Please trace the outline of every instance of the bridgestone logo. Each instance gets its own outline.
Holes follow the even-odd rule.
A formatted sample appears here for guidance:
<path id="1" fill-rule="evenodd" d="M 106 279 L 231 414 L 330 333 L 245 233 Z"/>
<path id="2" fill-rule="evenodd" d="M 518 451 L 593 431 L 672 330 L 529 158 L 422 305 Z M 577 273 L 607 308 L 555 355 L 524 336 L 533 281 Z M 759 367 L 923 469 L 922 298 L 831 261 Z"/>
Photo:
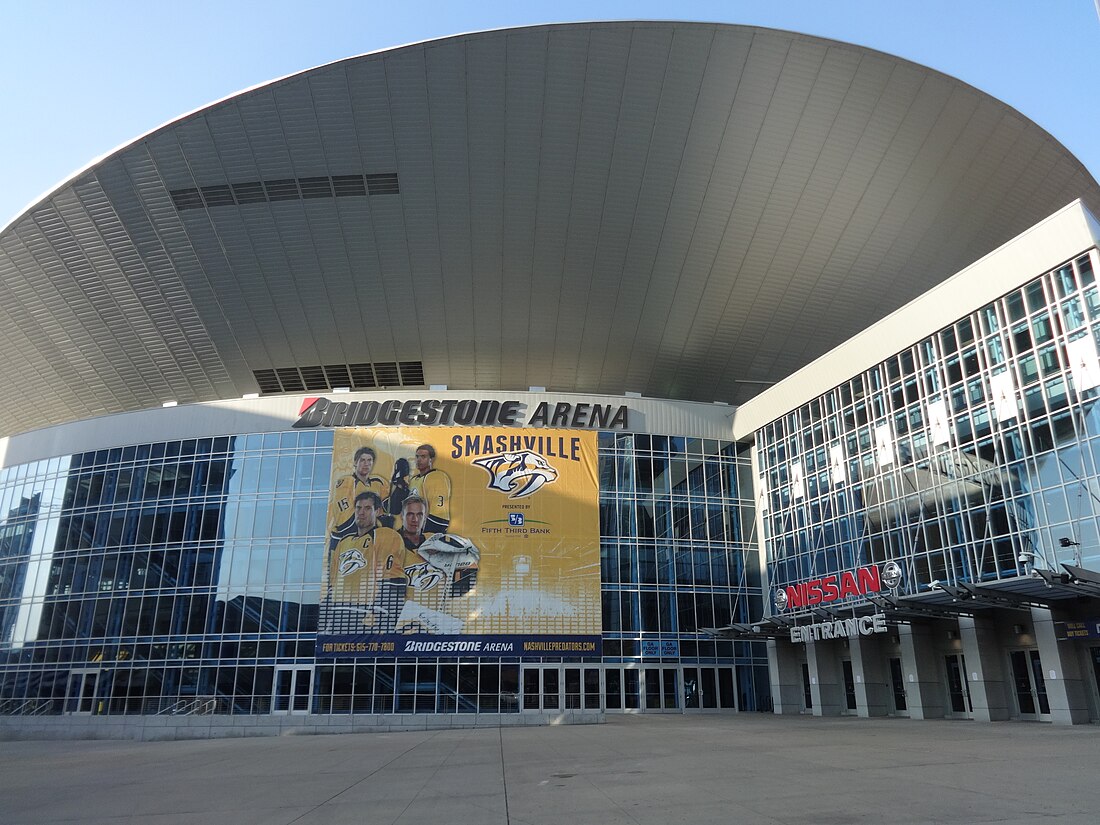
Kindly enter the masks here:
<path id="1" fill-rule="evenodd" d="M 482 648 L 482 641 L 409 641 L 404 648 L 404 652 L 433 653 L 468 652 L 480 652 Z"/>

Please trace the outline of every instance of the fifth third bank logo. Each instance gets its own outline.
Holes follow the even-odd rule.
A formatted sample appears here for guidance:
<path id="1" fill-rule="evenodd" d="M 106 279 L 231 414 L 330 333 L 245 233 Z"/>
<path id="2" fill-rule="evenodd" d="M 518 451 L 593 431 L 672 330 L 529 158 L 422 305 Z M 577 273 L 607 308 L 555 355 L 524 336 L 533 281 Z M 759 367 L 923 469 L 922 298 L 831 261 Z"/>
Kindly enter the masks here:
<path id="1" fill-rule="evenodd" d="M 521 452 L 507 452 L 475 459 L 472 463 L 486 470 L 490 476 L 488 487 L 507 494 L 509 498 L 515 499 L 532 495 L 545 485 L 556 481 L 559 473 L 541 454 L 526 450 Z"/>

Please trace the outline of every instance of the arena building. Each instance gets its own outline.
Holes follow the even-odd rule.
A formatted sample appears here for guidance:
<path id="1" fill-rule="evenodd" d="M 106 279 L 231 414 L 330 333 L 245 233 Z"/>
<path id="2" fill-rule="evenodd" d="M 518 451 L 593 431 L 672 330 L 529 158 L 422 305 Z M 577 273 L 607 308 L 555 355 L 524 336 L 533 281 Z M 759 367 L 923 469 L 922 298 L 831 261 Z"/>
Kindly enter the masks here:
<path id="1" fill-rule="evenodd" d="M 942 714 L 963 694 L 963 715 L 1080 721 L 1100 716 L 1086 660 L 1089 621 L 1099 476 L 1089 456 L 1090 401 L 1100 383 L 1094 344 L 1097 182 L 1054 138 L 1000 101 L 930 69 L 865 48 L 780 31 L 712 24 L 622 22 L 535 27 L 464 35 L 351 58 L 256 87 L 176 120 L 93 162 L 0 231 L 1 379 L 12 389 L 0 409 L 0 706 L 6 734 L 132 735 L 159 727 L 184 735 L 273 730 L 600 719 L 603 712 L 781 711 Z"/>

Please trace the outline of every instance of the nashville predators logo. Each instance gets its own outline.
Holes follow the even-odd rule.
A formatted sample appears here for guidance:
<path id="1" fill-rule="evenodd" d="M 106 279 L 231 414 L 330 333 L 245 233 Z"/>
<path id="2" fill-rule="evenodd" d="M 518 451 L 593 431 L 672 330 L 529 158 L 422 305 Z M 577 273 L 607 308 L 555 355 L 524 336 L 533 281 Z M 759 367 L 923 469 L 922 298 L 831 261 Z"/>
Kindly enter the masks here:
<path id="1" fill-rule="evenodd" d="M 508 452 L 476 459 L 472 463 L 485 469 L 490 475 L 489 489 L 494 489 L 508 494 L 508 498 L 515 499 L 532 495 L 546 484 L 554 482 L 558 476 L 557 470 L 540 454 L 530 451 Z"/>
<path id="2" fill-rule="evenodd" d="M 409 586 L 418 591 L 425 591 L 436 587 L 445 577 L 444 572 L 424 561 L 423 563 L 403 568 L 409 582 Z"/>
<path id="3" fill-rule="evenodd" d="M 359 549 L 349 549 L 340 554 L 338 570 L 340 576 L 346 576 L 351 574 L 366 567 L 367 563 L 365 558 Z"/>

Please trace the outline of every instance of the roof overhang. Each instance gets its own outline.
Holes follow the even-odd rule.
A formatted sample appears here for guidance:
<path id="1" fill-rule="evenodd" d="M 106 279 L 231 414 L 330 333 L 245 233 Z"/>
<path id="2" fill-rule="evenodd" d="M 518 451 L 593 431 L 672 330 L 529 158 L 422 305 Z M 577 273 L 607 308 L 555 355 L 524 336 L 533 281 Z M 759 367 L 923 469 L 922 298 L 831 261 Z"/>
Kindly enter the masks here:
<path id="1" fill-rule="evenodd" d="M 742 403 L 1074 199 L 1100 210 L 1100 185 L 1055 138 L 1002 102 L 934 70 L 866 48 L 769 29 L 714 24 L 617 22 L 532 27 L 470 34 L 354 57 L 255 87 L 169 123 L 90 165 L 0 231 L 0 382 L 14 390 L 0 410 L 0 435 L 162 405 L 241 398 L 282 374 L 328 390 L 331 375 L 364 375 L 352 389 L 391 387 L 386 376 L 478 392 L 528 388 Z"/>

